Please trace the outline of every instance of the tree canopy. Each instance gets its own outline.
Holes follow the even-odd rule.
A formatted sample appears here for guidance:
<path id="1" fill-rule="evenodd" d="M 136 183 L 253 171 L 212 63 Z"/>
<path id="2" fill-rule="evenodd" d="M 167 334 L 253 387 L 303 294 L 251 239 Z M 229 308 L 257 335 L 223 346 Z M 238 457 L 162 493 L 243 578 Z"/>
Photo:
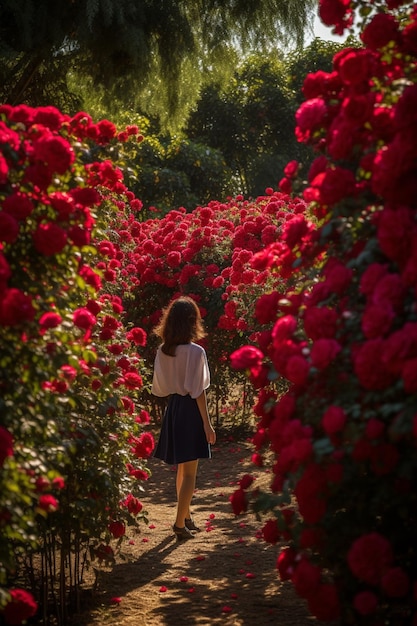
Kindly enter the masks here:
<path id="1" fill-rule="evenodd" d="M 0 99 L 10 103 L 25 102 L 34 105 L 51 104 L 51 94 L 59 92 L 62 102 L 52 101 L 69 111 L 79 104 L 67 89 L 62 89 L 69 70 L 91 79 L 92 85 L 103 89 L 109 100 L 130 105 L 140 96 L 145 97 L 156 91 L 171 110 L 181 105 L 180 83 L 189 94 L 197 93 L 206 70 L 233 57 L 232 47 L 244 51 L 255 45 L 260 48 L 293 40 L 301 45 L 306 27 L 310 22 L 316 0 L 263 0 L 259 2 L 240 0 L 173 1 L 99 0 L 3 0 L 0 7 Z"/>

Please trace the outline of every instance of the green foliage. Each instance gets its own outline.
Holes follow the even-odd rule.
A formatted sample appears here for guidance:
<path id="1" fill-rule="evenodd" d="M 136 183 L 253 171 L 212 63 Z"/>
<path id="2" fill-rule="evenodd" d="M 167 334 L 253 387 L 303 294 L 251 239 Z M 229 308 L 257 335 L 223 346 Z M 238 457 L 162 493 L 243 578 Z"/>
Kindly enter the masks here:
<path id="1" fill-rule="evenodd" d="M 195 101 L 208 68 L 233 62 L 234 55 L 230 53 L 231 44 L 245 51 L 250 47 L 268 46 L 286 38 L 294 38 L 302 42 L 305 25 L 315 4 L 314 0 L 294 0 L 285 3 L 271 0 L 253 3 L 242 0 L 226 2 L 214 1 L 201 6 L 199 2 L 170 2 L 158 3 L 148 0 L 139 3 L 134 0 L 88 0 L 84 2 L 17 0 L 5 0 L 0 7 L 0 74 L 2 78 L 0 100 L 14 103 L 25 102 L 35 105 L 42 104 L 48 81 L 61 91 L 62 102 L 68 101 L 68 91 L 65 87 L 65 76 L 70 68 L 83 78 L 90 77 L 94 84 L 103 88 L 109 111 L 112 102 L 114 112 L 122 105 L 143 103 L 141 108 L 149 114 L 153 107 L 169 127 L 169 117 L 175 112 L 184 120 L 183 112 Z M 57 81 L 47 68 L 51 58 L 55 67 Z M 55 98 L 47 103 L 58 104 Z"/>
<path id="2" fill-rule="evenodd" d="M 232 79 L 225 85 L 210 83 L 202 92 L 197 105 L 190 115 L 185 132 L 189 138 L 217 149 L 223 154 L 226 163 L 233 173 L 236 191 L 255 197 L 263 193 L 267 186 L 275 186 L 282 177 L 284 167 L 292 158 L 301 161 L 306 171 L 312 159 L 311 153 L 297 142 L 294 135 L 296 111 L 302 99 L 302 84 L 306 75 L 310 72 L 331 70 L 333 54 L 344 45 L 315 39 L 306 49 L 297 49 L 285 56 L 276 52 L 265 54 L 252 54 L 242 60 L 237 66 Z"/>

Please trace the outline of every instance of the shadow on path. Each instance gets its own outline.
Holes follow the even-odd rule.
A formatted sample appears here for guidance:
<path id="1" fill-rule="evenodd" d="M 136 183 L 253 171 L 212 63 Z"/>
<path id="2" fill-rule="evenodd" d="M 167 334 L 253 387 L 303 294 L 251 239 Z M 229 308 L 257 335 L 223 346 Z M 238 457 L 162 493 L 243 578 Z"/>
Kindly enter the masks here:
<path id="1" fill-rule="evenodd" d="M 111 571 L 101 573 L 98 594 L 93 599 L 88 611 L 78 617 L 77 625 L 169 626 L 226 624 L 236 626 L 306 626 L 319 623 L 307 614 L 305 603 L 296 596 L 290 583 L 280 583 L 275 565 L 279 548 L 263 541 L 260 537 L 260 529 L 265 521 L 259 522 L 251 515 L 233 516 L 229 501 L 239 476 L 254 468 L 249 464 L 250 448 L 244 444 L 224 444 L 215 446 L 212 460 L 200 462 L 196 493 L 193 503 L 194 517 L 202 529 L 195 539 L 182 543 L 177 542 L 171 528 L 175 512 L 175 471 L 157 460 L 151 460 L 152 475 L 148 482 L 146 494 L 142 499 L 149 516 L 149 526 L 135 535 L 132 528 L 130 543 L 126 542 L 120 558 Z M 122 599 L 119 604 L 110 604 L 114 596 Z M 262 469 L 263 478 L 269 480 Z"/>

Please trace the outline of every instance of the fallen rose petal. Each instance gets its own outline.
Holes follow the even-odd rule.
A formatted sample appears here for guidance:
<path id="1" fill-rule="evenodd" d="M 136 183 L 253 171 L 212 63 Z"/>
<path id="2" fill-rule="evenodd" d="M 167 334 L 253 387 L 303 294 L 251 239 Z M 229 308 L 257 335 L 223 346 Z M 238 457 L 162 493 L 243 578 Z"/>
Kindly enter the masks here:
<path id="1" fill-rule="evenodd" d="M 149 541 L 149 539 L 145 537 L 143 539 L 142 537 L 142 542 L 144 542 L 145 543 Z"/>
<path id="2" fill-rule="evenodd" d="M 232 599 L 236 599 L 238 598 L 238 594 L 236 593 L 231 593 L 230 596 Z"/>
<path id="3" fill-rule="evenodd" d="M 232 607 L 226 605 L 224 606 L 223 606 L 221 610 L 222 610 L 223 613 L 228 613 L 232 611 Z"/>
<path id="4" fill-rule="evenodd" d="M 195 592 L 195 588 L 194 587 L 190 587 L 188 590 L 189 593 L 193 593 Z"/>
<path id="5" fill-rule="evenodd" d="M 209 515 L 209 519 L 215 519 L 215 517 L 216 517 L 214 513 L 213 513 Z"/>
<path id="6" fill-rule="evenodd" d="M 161 586 L 159 590 L 162 594 L 163 593 L 167 591 L 167 587 L 165 586 Z"/>
<path id="7" fill-rule="evenodd" d="M 181 576 L 180 579 L 181 582 L 186 582 L 188 581 L 188 577 L 186 576 Z"/>
<path id="8" fill-rule="evenodd" d="M 205 556 L 200 555 L 196 557 L 196 560 L 201 561 L 205 560 Z"/>
<path id="9" fill-rule="evenodd" d="M 151 529 L 155 529 L 157 527 L 153 524 L 152 524 L 148 526 L 150 530 Z"/>
<path id="10" fill-rule="evenodd" d="M 117 604 L 121 603 L 121 598 L 119 597 L 112 597 L 110 601 L 113 604 Z"/>
<path id="11" fill-rule="evenodd" d="M 246 574 L 246 578 L 248 579 L 252 579 L 255 578 L 255 574 L 251 572 L 247 572 Z"/>

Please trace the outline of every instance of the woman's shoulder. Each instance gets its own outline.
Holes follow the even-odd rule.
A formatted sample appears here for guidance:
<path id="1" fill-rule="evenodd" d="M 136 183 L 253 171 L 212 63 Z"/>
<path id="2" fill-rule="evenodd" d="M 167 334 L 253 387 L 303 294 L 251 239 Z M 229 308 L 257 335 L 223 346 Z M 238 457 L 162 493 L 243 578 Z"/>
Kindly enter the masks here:
<path id="1" fill-rule="evenodd" d="M 189 342 L 191 343 L 184 344 L 180 344 L 180 345 L 176 347 L 184 351 L 190 352 L 193 354 L 201 354 L 205 353 L 205 352 L 204 348 L 200 345 L 193 342 Z"/>

